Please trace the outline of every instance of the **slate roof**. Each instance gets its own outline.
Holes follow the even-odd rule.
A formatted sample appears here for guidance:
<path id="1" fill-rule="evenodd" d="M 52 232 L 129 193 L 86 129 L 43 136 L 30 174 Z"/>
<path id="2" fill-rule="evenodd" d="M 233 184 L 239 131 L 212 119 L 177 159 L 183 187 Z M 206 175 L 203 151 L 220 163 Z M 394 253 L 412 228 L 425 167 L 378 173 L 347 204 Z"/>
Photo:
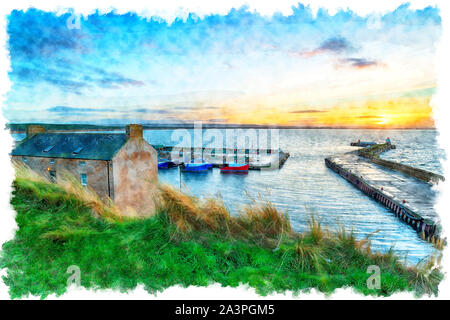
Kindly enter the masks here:
<path id="1" fill-rule="evenodd" d="M 126 134 L 86 133 L 39 133 L 22 142 L 12 151 L 11 155 L 16 156 L 44 157 L 53 158 L 88 159 L 95 160 L 111 160 L 119 149 L 126 143 Z"/>

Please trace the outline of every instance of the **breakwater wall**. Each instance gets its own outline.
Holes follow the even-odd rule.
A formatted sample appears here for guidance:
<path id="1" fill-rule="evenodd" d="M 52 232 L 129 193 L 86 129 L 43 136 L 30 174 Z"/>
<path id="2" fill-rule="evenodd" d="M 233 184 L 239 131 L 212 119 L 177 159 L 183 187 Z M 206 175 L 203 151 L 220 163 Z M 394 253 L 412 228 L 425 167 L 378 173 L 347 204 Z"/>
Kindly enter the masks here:
<path id="1" fill-rule="evenodd" d="M 358 152 L 359 155 L 366 158 L 373 163 L 384 167 L 390 170 L 401 172 L 408 175 L 429 183 L 437 184 L 442 181 L 446 179 L 441 175 L 421 169 L 400 163 L 379 158 L 379 154 L 386 151 L 391 149 L 395 149 L 395 145 L 385 144 L 381 144 L 375 146 L 360 150 Z"/>
<path id="2" fill-rule="evenodd" d="M 411 166 L 395 162 L 379 158 L 374 157 L 369 159 L 371 162 L 382 166 L 388 169 L 403 173 L 411 176 L 426 182 L 429 182 L 437 185 L 440 181 L 444 181 L 446 179 L 442 176 L 422 169 L 411 167 Z"/>
<path id="3" fill-rule="evenodd" d="M 394 213 L 394 215 L 417 231 L 422 238 L 439 246 L 441 241 L 439 235 L 440 228 L 431 220 L 425 219 L 405 205 L 405 204 L 389 195 L 383 189 L 372 185 L 361 176 L 359 176 L 344 168 L 336 163 L 330 158 L 326 158 L 325 161 L 326 166 L 340 175 L 358 189 L 374 200 L 380 203 Z"/>

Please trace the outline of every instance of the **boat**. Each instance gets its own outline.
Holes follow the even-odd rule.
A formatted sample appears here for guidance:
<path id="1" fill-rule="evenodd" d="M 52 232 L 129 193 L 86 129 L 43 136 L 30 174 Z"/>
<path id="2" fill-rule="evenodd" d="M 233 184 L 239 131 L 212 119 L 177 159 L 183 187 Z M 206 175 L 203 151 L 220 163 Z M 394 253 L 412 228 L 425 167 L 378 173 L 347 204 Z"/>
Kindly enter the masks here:
<path id="1" fill-rule="evenodd" d="M 191 172 L 204 172 L 211 168 L 212 168 L 212 164 L 204 163 L 187 163 L 182 166 L 182 170 L 184 171 Z"/>
<path id="2" fill-rule="evenodd" d="M 168 160 L 163 160 L 158 162 L 158 169 L 168 169 L 176 166 L 177 165 L 173 162 Z"/>
<path id="3" fill-rule="evenodd" d="M 259 156 L 249 163 L 249 168 L 255 169 L 268 168 L 272 167 L 272 161 L 271 157 L 263 156 Z"/>
<path id="4" fill-rule="evenodd" d="M 221 168 L 220 167 L 220 172 L 223 173 L 228 172 L 232 172 L 243 173 L 248 172 L 249 168 L 249 164 L 228 164 Z"/>
<path id="5" fill-rule="evenodd" d="M 163 162 L 158 162 L 158 169 L 168 169 L 169 167 L 169 162 L 165 161 Z"/>
<path id="6" fill-rule="evenodd" d="M 272 168 L 272 163 L 270 162 L 253 162 L 249 164 L 249 168 L 257 170 L 260 169 L 265 169 Z"/>

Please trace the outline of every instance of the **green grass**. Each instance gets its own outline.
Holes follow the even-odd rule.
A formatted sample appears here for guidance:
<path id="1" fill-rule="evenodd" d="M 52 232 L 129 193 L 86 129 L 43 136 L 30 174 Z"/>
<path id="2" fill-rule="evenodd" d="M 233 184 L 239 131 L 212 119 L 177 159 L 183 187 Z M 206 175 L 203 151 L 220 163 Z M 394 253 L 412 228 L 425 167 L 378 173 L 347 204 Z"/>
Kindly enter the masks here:
<path id="1" fill-rule="evenodd" d="M 416 294 L 437 293 L 437 285 L 443 277 L 438 270 L 432 271 L 432 277 L 428 277 L 429 266 L 421 268 L 405 268 L 393 253 L 383 255 L 370 253 L 369 241 L 357 241 L 352 234 L 344 231 L 331 234 L 316 222 L 312 220 L 310 232 L 301 235 L 293 232 L 280 222 L 280 228 L 290 230 L 277 232 L 271 221 L 266 229 L 261 227 L 263 222 L 255 220 L 255 213 L 274 215 L 271 208 L 252 212 L 249 208 L 246 216 L 228 218 L 230 231 L 216 230 L 217 226 L 209 227 L 207 223 L 179 222 L 176 217 L 174 206 L 163 205 L 156 216 L 144 219 L 123 219 L 119 221 L 95 216 L 88 206 L 56 185 L 41 181 L 33 181 L 17 178 L 14 184 L 12 204 L 17 213 L 16 220 L 19 227 L 13 240 L 5 243 L 0 258 L 0 268 L 7 268 L 7 273 L 3 280 L 9 287 L 11 298 L 20 298 L 30 294 L 44 298 L 53 293 L 60 295 L 67 291 L 68 266 L 77 265 L 81 270 L 81 286 L 91 289 L 116 289 L 127 292 L 142 283 L 149 293 L 154 293 L 174 285 L 191 286 L 206 286 L 213 283 L 234 287 L 244 283 L 252 287 L 261 295 L 291 290 L 297 293 L 314 288 L 328 294 L 341 287 L 351 287 L 362 294 L 387 296 L 399 291 L 412 291 Z M 381 269 L 381 289 L 368 289 L 366 283 L 369 274 L 365 272 L 370 265 L 378 265 Z M 184 213 L 185 207 L 178 202 L 176 213 Z M 205 208 L 218 212 L 224 208 L 217 209 L 209 203 Z M 213 222 L 223 223 L 223 217 Z M 267 235 L 257 234 L 268 230 Z"/>

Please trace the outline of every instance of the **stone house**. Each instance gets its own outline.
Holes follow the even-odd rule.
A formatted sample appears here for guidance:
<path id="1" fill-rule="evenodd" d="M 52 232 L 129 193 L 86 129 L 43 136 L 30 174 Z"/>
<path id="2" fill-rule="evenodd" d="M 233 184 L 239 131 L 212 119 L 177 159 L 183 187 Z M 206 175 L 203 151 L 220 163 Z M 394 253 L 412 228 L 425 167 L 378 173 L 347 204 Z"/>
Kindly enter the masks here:
<path id="1" fill-rule="evenodd" d="M 15 147 L 11 154 L 13 160 L 24 163 L 33 170 L 53 180 L 64 171 L 68 171 L 78 178 L 81 184 L 93 190 L 101 197 L 110 197 L 125 215 L 151 215 L 155 209 L 154 196 L 156 192 L 158 178 L 157 159 L 157 154 L 154 148 L 143 139 L 143 126 L 132 124 L 126 126 L 126 133 L 54 133 L 46 132 L 42 126 L 30 125 L 27 129 L 27 137 Z"/>

